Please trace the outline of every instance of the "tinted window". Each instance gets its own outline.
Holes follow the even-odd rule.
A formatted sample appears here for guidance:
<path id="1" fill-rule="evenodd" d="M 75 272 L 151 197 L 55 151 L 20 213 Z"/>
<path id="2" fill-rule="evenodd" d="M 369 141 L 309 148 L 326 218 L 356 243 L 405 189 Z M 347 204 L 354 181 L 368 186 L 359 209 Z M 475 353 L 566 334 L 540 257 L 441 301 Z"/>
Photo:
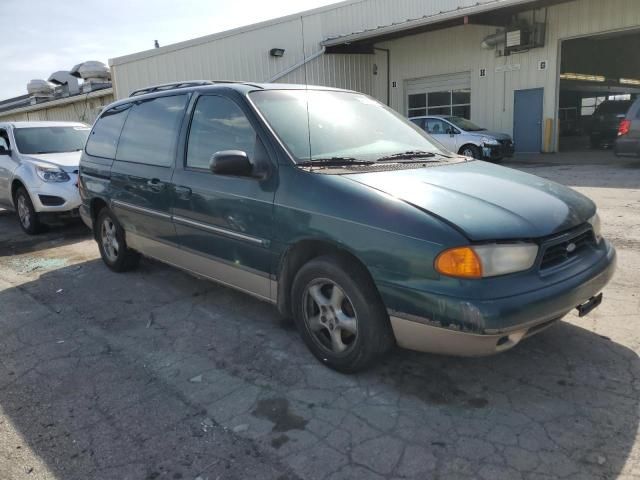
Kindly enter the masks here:
<path id="1" fill-rule="evenodd" d="M 232 101 L 224 97 L 212 96 L 203 96 L 198 101 L 193 116 L 189 137 L 187 155 L 187 167 L 208 169 L 212 155 L 217 152 L 227 150 L 238 150 L 246 152 L 251 160 L 253 158 L 256 142 L 256 134 L 242 110 Z"/>
<path id="2" fill-rule="evenodd" d="M 90 127 L 74 126 L 72 127 L 40 127 L 18 128 L 14 129 L 14 135 L 18 149 L 22 154 L 36 154 L 57 153 L 78 151 L 83 149 L 89 133 Z"/>
<path id="3" fill-rule="evenodd" d="M 630 101 L 608 101 L 601 104 L 596 110 L 596 114 L 626 114 L 633 102 Z"/>
<path id="4" fill-rule="evenodd" d="M 115 107 L 103 113 L 94 126 L 86 145 L 86 152 L 90 155 L 112 159 L 115 158 L 119 137 L 131 106 L 131 104 L 127 104 Z"/>
<path id="5" fill-rule="evenodd" d="M 117 160 L 163 166 L 169 166 L 173 164 L 179 131 L 187 101 L 187 94 L 150 99 L 134 105 L 127 118 L 119 140 L 116 157 Z"/>

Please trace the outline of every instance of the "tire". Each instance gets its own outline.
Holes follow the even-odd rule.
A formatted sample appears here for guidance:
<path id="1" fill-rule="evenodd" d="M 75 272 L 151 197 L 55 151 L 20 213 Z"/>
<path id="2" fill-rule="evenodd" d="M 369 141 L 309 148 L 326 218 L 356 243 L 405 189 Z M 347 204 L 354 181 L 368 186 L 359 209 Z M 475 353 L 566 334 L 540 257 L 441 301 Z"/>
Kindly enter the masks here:
<path id="1" fill-rule="evenodd" d="M 140 259 L 140 255 L 127 247 L 124 230 L 111 211 L 107 208 L 103 208 L 98 215 L 96 223 L 96 238 L 101 256 L 105 264 L 113 271 L 119 273 L 129 271 L 134 269 L 138 266 Z"/>
<path id="2" fill-rule="evenodd" d="M 460 148 L 459 154 L 466 156 L 469 156 L 475 159 L 482 160 L 483 156 L 482 157 L 482 152 L 479 147 L 476 146 L 471 144 L 467 144 Z"/>
<path id="3" fill-rule="evenodd" d="M 14 196 L 14 203 L 21 227 L 26 234 L 35 235 L 40 233 L 45 229 L 39 218 L 39 214 L 36 212 L 30 197 L 27 191 L 24 187 L 19 187 Z"/>
<path id="4" fill-rule="evenodd" d="M 292 290 L 292 304 L 295 322 L 302 338 L 315 357 L 326 366 L 343 373 L 353 373 L 368 368 L 388 351 L 394 344 L 394 339 L 386 310 L 373 283 L 361 266 L 335 256 L 324 256 L 310 261 L 301 268 L 294 280 Z"/>

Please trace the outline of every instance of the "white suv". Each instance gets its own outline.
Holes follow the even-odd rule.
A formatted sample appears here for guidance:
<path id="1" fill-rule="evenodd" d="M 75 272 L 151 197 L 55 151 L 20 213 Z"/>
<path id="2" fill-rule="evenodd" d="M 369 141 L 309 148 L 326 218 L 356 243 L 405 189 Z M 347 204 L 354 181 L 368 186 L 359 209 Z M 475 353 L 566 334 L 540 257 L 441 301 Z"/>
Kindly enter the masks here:
<path id="1" fill-rule="evenodd" d="M 46 122 L 18 122 L 0 123 L 0 207 L 17 210 L 23 230 L 29 234 L 39 233 L 48 216 L 76 216 L 78 207 L 81 203 L 77 186 L 78 170 L 80 155 L 90 131 L 86 124 L 71 122 Z"/>

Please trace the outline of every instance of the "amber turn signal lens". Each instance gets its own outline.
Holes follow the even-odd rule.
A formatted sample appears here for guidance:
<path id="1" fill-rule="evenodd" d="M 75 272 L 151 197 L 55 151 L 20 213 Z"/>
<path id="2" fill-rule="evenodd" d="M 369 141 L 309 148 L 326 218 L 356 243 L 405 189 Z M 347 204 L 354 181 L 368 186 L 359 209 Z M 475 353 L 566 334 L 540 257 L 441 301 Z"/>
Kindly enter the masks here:
<path id="1" fill-rule="evenodd" d="M 438 272 L 443 275 L 461 278 L 477 279 L 482 278 L 482 266 L 479 257 L 471 247 L 460 247 L 447 250 L 441 253 L 437 258 L 435 263 L 435 267 Z"/>

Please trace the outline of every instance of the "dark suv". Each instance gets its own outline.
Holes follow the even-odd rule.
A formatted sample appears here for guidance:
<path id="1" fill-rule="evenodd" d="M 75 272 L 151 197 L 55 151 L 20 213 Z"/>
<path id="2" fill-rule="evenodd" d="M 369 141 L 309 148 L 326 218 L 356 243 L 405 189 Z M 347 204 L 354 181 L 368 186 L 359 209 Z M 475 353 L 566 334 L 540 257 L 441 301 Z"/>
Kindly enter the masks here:
<path id="1" fill-rule="evenodd" d="M 600 104 L 596 109 L 591 119 L 589 132 L 590 138 L 590 143 L 592 148 L 598 148 L 602 146 L 613 146 L 618 135 L 618 131 L 621 120 L 624 119 L 633 102 L 629 100 L 607 100 Z"/>
<path id="2" fill-rule="evenodd" d="M 81 216 L 93 228 L 103 260 L 115 272 L 134 268 L 142 254 L 241 290 L 276 305 L 283 316 L 294 318 L 305 342 L 322 363 L 344 372 L 362 369 L 395 344 L 417 350 L 472 356 L 499 353 L 548 327 L 576 307 L 584 315 L 600 304 L 602 289 L 614 273 L 615 250 L 601 235 L 595 204 L 574 190 L 527 174 L 448 153 L 420 129 L 384 105 L 363 94 L 326 88 L 236 83 L 186 84 L 150 88 L 106 107 L 92 128 L 80 165 Z"/>

